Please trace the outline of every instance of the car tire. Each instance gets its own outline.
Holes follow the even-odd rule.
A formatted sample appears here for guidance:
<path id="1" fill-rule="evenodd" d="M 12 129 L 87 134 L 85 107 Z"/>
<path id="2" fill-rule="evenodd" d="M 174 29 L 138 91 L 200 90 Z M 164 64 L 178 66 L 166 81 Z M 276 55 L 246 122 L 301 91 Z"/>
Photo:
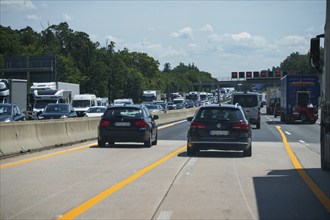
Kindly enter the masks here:
<path id="1" fill-rule="evenodd" d="M 144 146 L 147 148 L 150 148 L 152 146 L 151 139 L 151 135 L 149 134 L 148 140 L 144 142 Z"/>
<path id="2" fill-rule="evenodd" d="M 155 139 L 152 143 L 152 145 L 157 145 L 158 137 L 158 133 L 156 133 L 156 135 Z"/>
<path id="3" fill-rule="evenodd" d="M 256 125 L 256 128 L 259 129 L 260 129 L 260 123 L 259 121 Z"/>
<path id="4" fill-rule="evenodd" d="M 98 139 L 98 147 L 105 147 L 106 143 L 104 139 L 102 138 L 100 139 Z"/>
<path id="5" fill-rule="evenodd" d="M 192 145 L 193 146 L 189 147 L 187 145 L 187 155 L 190 156 L 195 156 L 197 152 L 196 148 Z"/>
<path id="6" fill-rule="evenodd" d="M 243 150 L 243 155 L 246 157 L 251 157 L 252 155 L 252 144 L 250 144 L 250 147 L 248 148 L 249 149 Z"/>

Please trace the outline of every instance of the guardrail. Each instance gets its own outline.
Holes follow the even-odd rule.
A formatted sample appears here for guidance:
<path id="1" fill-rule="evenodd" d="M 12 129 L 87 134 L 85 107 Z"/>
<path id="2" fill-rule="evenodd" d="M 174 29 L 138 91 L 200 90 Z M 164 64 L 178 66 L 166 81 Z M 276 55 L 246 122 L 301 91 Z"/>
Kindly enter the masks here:
<path id="1" fill-rule="evenodd" d="M 97 137 L 97 128 L 101 117 L 86 117 L 82 118 L 72 118 L 62 119 L 46 120 L 28 121 L 4 123 L 0 123 L 0 157 L 8 156 L 30 151 L 34 151 L 49 148 L 65 145 L 68 145 L 98 138 Z M 194 115 L 196 108 L 191 109 L 173 110 L 167 111 L 167 113 L 160 112 L 156 114 L 160 117 L 157 121 L 158 125 L 185 119 L 186 118 Z"/>

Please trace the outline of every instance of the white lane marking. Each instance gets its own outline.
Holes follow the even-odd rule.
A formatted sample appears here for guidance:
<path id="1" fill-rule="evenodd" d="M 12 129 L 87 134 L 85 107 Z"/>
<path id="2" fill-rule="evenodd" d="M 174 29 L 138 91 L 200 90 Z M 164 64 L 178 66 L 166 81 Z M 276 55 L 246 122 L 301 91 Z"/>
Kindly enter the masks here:
<path id="1" fill-rule="evenodd" d="M 302 144 L 306 144 L 306 142 L 302 140 L 297 140 Z"/>
<path id="2" fill-rule="evenodd" d="M 292 135 L 290 132 L 286 131 L 285 132 L 286 134 L 291 135 Z"/>
<path id="3" fill-rule="evenodd" d="M 236 165 L 236 161 L 235 159 L 233 160 L 235 173 L 240 189 L 240 190 L 242 194 L 246 205 L 249 211 L 253 218 L 254 219 L 256 219 L 255 215 L 254 215 L 248 202 L 243 190 L 242 185 L 239 178 Z"/>
<path id="4" fill-rule="evenodd" d="M 160 129 L 166 128 L 172 126 L 176 124 L 182 123 L 187 121 L 188 120 L 184 120 L 176 122 L 163 125 L 158 127 Z"/>
<path id="5" fill-rule="evenodd" d="M 159 215 L 157 219 L 160 220 L 170 220 L 172 215 L 173 211 L 161 211 L 161 213 Z"/>
<path id="6" fill-rule="evenodd" d="M 185 175 L 189 176 L 190 174 L 190 172 L 189 172 L 191 169 L 195 164 L 197 160 L 197 158 L 192 158 L 188 161 L 187 166 L 187 170 L 188 170 Z"/>

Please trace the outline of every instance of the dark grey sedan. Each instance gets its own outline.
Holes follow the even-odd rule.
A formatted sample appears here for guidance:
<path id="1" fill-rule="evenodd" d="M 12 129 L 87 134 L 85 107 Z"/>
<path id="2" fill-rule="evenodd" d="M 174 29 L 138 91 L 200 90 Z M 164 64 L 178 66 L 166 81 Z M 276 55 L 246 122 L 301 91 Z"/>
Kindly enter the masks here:
<path id="1" fill-rule="evenodd" d="M 24 121 L 25 119 L 25 115 L 20 108 L 16 104 L 2 103 L 0 105 L 0 122 L 5 122 L 20 121 Z"/>
<path id="2" fill-rule="evenodd" d="M 71 104 L 67 104 L 61 103 L 62 104 L 56 103 L 49 103 L 44 110 L 38 117 L 40 119 L 59 119 L 68 118 L 77 117 L 77 115 L 73 108 Z"/>
<path id="3" fill-rule="evenodd" d="M 243 151 L 244 156 L 252 156 L 252 134 L 250 125 L 248 121 L 245 117 L 242 108 L 237 105 L 232 105 L 224 104 L 218 105 L 212 104 L 200 108 L 194 117 L 186 118 L 191 122 L 187 137 L 187 155 L 192 156 L 201 150 L 215 149 L 216 150 L 226 150 Z"/>

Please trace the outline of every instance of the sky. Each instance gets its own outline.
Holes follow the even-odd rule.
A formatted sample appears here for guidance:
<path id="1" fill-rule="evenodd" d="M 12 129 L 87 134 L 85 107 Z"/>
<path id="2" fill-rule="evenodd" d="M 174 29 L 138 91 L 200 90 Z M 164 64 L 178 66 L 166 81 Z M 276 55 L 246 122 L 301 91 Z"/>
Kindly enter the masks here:
<path id="1" fill-rule="evenodd" d="M 187 64 L 194 64 L 201 71 L 209 72 L 214 78 L 223 79 L 231 76 L 231 72 L 259 71 L 279 66 L 291 53 L 308 54 L 310 39 L 324 32 L 326 0 L 228 0 L 216 1 L 196 0 L 192 1 L 186 0 L 177 1 L 173 0 L 144 1 L 104 0 L 0 0 L 0 25 L 19 30 L 29 26 L 39 33 L 50 25 L 67 22 L 70 29 L 87 33 L 93 42 L 99 42 L 103 48 L 110 41 L 115 42 L 115 51 L 126 48 L 131 52 L 135 51 L 146 53 L 160 63 L 159 67 L 162 71 L 165 63 L 170 63 L 172 69 L 181 63 Z"/>

